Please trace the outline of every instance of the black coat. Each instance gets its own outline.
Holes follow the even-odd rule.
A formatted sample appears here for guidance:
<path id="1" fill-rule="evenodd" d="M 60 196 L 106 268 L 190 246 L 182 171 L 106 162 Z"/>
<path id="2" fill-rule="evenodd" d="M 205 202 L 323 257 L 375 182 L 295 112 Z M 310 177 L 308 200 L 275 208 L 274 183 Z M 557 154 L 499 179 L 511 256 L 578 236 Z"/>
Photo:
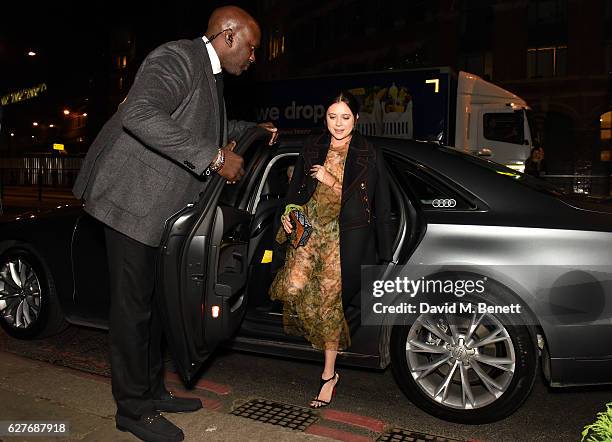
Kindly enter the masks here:
<path id="1" fill-rule="evenodd" d="M 356 133 L 352 137 L 345 163 L 339 221 L 340 235 L 340 249 L 343 295 L 343 304 L 347 305 L 360 288 L 361 278 L 361 265 L 375 264 L 381 261 L 392 261 L 391 243 L 390 194 L 385 166 L 380 150 L 362 136 Z M 309 171 L 314 164 L 324 165 L 330 143 L 330 134 L 318 134 L 308 138 L 296 163 L 293 175 L 286 198 L 286 204 L 305 205 L 312 196 L 319 181 L 311 177 Z M 279 250 L 279 254 L 284 257 L 283 251 Z"/>

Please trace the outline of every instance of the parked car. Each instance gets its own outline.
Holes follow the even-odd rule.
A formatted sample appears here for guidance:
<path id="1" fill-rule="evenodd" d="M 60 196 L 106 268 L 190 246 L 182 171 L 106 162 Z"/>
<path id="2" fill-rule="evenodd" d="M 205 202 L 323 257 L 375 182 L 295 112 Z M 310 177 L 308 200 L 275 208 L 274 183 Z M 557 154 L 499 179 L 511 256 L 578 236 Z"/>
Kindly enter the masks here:
<path id="1" fill-rule="evenodd" d="M 611 289 L 604 269 L 612 266 L 612 206 L 573 200 L 546 183 L 491 162 L 431 143 L 382 138 L 373 140 L 383 151 L 390 178 L 394 232 L 394 260 L 385 270 L 390 274 L 408 264 L 446 269 L 469 268 L 472 276 L 489 278 L 495 289 L 486 304 L 518 302 L 525 306 L 517 321 L 502 313 L 486 314 L 466 326 L 453 325 L 453 314 L 419 314 L 409 324 L 389 323 L 376 326 L 362 324 L 361 296 L 355 295 L 344 307 L 352 336 L 352 346 L 338 357 L 341 364 L 382 369 L 390 366 L 400 388 L 414 404 L 440 418 L 463 423 L 484 423 L 501 419 L 515 411 L 530 393 L 540 365 L 551 386 L 612 383 L 612 352 Z M 270 260 L 274 221 L 288 185 L 287 168 L 294 164 L 305 137 L 286 135 L 276 147 L 267 146 L 260 132 L 252 131 L 240 140 L 238 148 L 245 155 L 246 175 L 237 185 L 225 185 L 221 177 L 213 176 L 202 197 L 168 219 L 156 269 L 158 299 L 167 325 L 167 338 L 182 378 L 189 382 L 216 347 L 222 343 L 241 350 L 306 359 L 322 357 L 305 340 L 284 334 L 279 306 L 270 302 L 267 291 L 273 277 Z M 108 308 L 108 275 L 102 226 L 77 206 L 61 206 L 53 211 L 5 220 L 0 226 L 0 323 L 11 336 L 24 339 L 47 336 L 62 329 L 67 323 L 106 328 Z M 546 282 L 521 268 L 553 265 L 555 280 Z M 563 293 L 553 291 L 555 282 L 576 274 L 585 276 Z"/>

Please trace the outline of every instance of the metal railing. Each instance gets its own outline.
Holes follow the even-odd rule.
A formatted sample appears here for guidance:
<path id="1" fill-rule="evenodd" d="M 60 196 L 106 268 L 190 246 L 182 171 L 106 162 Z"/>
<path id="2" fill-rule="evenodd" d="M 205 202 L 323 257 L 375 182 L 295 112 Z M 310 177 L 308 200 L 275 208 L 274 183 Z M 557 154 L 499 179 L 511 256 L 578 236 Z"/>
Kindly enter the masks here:
<path id="1" fill-rule="evenodd" d="M 5 215 L 11 213 L 18 213 L 31 210 L 40 210 L 52 207 L 59 203 L 63 204 L 75 200 L 71 191 L 79 171 L 80 162 L 68 162 L 57 164 L 58 162 L 35 161 L 31 158 L 25 158 L 23 162 L 34 167 L 6 167 L 8 166 L 19 165 L 17 159 L 3 159 L 0 163 L 0 215 Z M 62 167 L 69 164 L 78 167 Z M 61 167 L 47 167 L 59 165 Z"/>

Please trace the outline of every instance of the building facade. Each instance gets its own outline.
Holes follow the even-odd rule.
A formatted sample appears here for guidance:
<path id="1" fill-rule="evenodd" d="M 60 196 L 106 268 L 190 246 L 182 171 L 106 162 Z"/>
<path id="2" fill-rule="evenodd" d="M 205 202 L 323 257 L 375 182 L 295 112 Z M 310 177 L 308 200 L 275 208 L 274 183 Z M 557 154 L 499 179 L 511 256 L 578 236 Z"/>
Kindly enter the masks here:
<path id="1" fill-rule="evenodd" d="M 547 165 L 552 173 L 605 173 L 609 163 L 600 162 L 601 152 L 610 148 L 610 74 L 612 70 L 612 0 L 429 0 L 398 1 L 346 0 L 286 2 L 274 0 L 260 0 L 258 5 L 264 31 L 262 50 L 256 73 L 258 79 L 267 80 L 345 72 L 356 72 L 436 66 L 446 66 L 474 73 L 519 95 L 532 106 L 536 131 L 535 138 L 545 148 Z"/>

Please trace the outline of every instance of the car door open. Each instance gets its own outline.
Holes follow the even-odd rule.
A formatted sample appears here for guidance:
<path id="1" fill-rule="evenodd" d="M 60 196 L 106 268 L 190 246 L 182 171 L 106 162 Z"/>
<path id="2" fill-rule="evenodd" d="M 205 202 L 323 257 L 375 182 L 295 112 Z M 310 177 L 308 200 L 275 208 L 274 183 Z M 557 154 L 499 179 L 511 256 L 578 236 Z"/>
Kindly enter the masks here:
<path id="1" fill-rule="evenodd" d="M 241 323 L 246 305 L 246 292 L 249 225 L 252 216 L 247 212 L 229 207 L 218 207 L 218 200 L 226 181 L 219 175 L 212 174 L 198 201 L 190 204 L 167 220 L 156 267 L 156 297 L 170 350 L 173 354 L 178 373 L 186 383 L 190 383 L 201 366 L 218 344 L 231 336 Z M 238 142 L 235 152 L 241 155 L 257 140 L 270 135 L 262 128 L 253 128 L 246 132 Z"/>

